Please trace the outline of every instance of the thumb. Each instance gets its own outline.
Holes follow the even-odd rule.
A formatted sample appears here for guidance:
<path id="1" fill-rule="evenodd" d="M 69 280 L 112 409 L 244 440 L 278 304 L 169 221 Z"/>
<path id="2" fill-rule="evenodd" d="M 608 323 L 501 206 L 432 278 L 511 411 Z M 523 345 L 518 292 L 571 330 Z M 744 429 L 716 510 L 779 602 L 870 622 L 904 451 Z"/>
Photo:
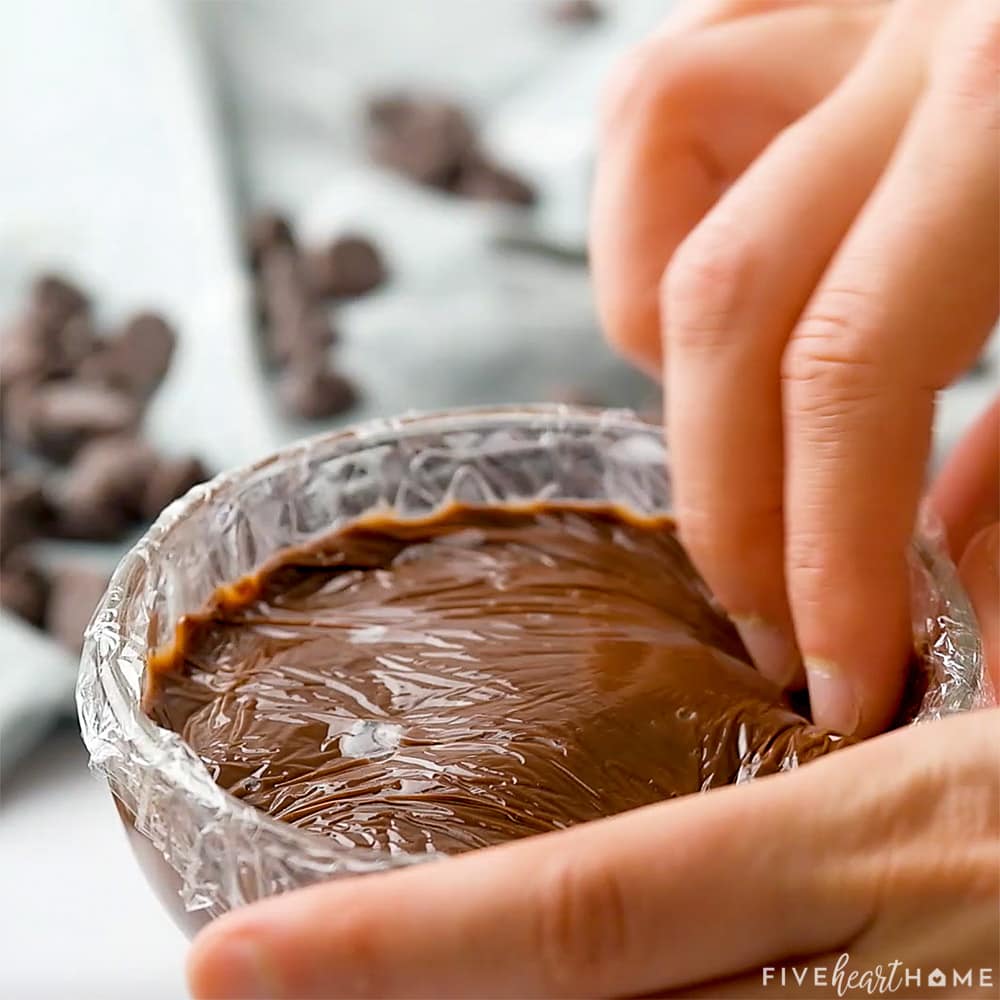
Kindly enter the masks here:
<path id="1" fill-rule="evenodd" d="M 851 760 L 854 750 L 812 763 L 799 772 L 660 804 L 575 828 L 397 872 L 343 880 L 307 888 L 233 912 L 210 925 L 195 942 L 189 964 L 190 987 L 199 1000 L 256 997 L 501 997 L 631 995 L 731 975 L 780 957 L 822 952 L 852 937 L 871 916 L 873 900 L 830 869 L 842 854 L 829 803 L 845 798 L 821 778 L 840 785 L 836 764 Z"/>

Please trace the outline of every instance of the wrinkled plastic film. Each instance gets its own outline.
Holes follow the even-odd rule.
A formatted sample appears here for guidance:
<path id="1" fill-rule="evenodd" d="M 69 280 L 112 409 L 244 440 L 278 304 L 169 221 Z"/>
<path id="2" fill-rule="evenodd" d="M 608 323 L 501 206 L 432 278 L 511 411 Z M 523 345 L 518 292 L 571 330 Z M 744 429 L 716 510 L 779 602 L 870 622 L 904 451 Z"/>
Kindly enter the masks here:
<path id="1" fill-rule="evenodd" d="M 432 415 L 379 422 L 306 441 L 250 468 L 218 477 L 171 506 L 119 566 L 88 630 L 77 694 L 82 727 L 94 770 L 103 775 L 135 826 L 175 873 L 185 908 L 214 915 L 270 894 L 331 877 L 417 863 L 431 856 L 347 845 L 294 828 L 225 793 L 178 734 L 155 726 L 139 707 L 147 654 L 170 641 L 179 616 L 201 609 L 217 587 L 249 574 L 279 549 L 302 545 L 376 509 L 403 518 L 426 516 L 448 503 L 496 504 L 562 500 L 613 503 L 644 515 L 670 512 L 670 486 L 661 431 L 624 412 L 587 412 L 563 406 Z M 975 707 L 985 700 L 980 646 L 972 612 L 937 541 L 929 535 L 914 545 L 914 638 L 929 651 L 916 722 Z"/>

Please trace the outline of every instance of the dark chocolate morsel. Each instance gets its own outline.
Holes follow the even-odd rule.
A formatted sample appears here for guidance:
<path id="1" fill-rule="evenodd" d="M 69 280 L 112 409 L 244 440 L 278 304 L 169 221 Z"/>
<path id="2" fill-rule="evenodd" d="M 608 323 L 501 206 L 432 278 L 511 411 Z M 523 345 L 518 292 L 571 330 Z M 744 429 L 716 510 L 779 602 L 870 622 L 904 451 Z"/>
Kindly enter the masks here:
<path id="1" fill-rule="evenodd" d="M 209 474 L 201 460 L 193 456 L 176 458 L 164 458 L 159 461 L 148 478 L 142 498 L 142 514 L 148 520 L 154 520 L 166 506 L 183 495 L 194 486 L 209 478 Z"/>
<path id="2" fill-rule="evenodd" d="M 7 395 L 5 410 L 5 426 L 19 443 L 57 462 L 67 461 L 86 442 L 99 436 L 118 433 L 136 428 L 141 415 L 137 402 L 124 391 L 73 379 L 67 379 L 32 385 L 15 385 Z"/>
<path id="3" fill-rule="evenodd" d="M 38 277 L 32 286 L 30 300 L 30 309 L 46 329 L 59 329 L 72 317 L 89 311 L 90 306 L 89 299 L 79 288 L 61 276 L 53 274 L 46 274 Z"/>
<path id="4" fill-rule="evenodd" d="M 287 364 L 307 332 L 315 336 L 320 324 L 308 319 L 315 308 L 308 290 L 300 256 L 292 247 L 278 246 L 269 250 L 262 259 L 259 274 L 258 295 L 264 319 L 263 334 L 268 362 L 279 367 Z"/>
<path id="5" fill-rule="evenodd" d="M 142 313 L 133 317 L 117 337 L 105 340 L 101 347 L 82 363 L 79 369 L 80 380 L 96 382 L 124 391 L 141 402 L 147 400 L 160 384 L 168 371 L 175 347 L 176 335 L 172 327 L 159 315 L 152 313 Z"/>
<path id="6" fill-rule="evenodd" d="M 40 314 L 36 308 L 31 308 L 19 318 L 0 340 L 0 384 L 5 388 L 24 380 L 40 381 L 48 378 L 73 374 L 82 361 L 95 351 L 99 344 L 87 312 L 71 313 L 59 326 L 54 326 Z"/>
<path id="7" fill-rule="evenodd" d="M 30 624 L 41 628 L 45 619 L 49 590 L 49 581 L 41 569 L 24 548 L 14 551 L 7 557 L 0 568 L 0 603 L 6 609 L 16 614 Z"/>
<path id="8" fill-rule="evenodd" d="M 81 448 L 64 479 L 57 501 L 56 533 L 62 537 L 96 540 L 114 539 L 121 536 L 131 524 L 143 516 L 143 497 L 158 460 L 151 446 L 136 437 L 118 435 L 96 439 Z"/>
<path id="9" fill-rule="evenodd" d="M 372 241 L 362 236 L 350 234 L 339 237 L 324 248 L 304 254 L 303 263 L 306 279 L 311 292 L 321 298 L 343 299 L 361 295 L 379 286 L 385 280 L 386 270 L 381 255 Z"/>
<path id="10" fill-rule="evenodd" d="M 51 585 L 45 621 L 45 627 L 53 637 L 74 653 L 79 653 L 82 648 L 85 630 L 107 586 L 108 578 L 105 573 L 87 566 L 69 564 L 58 567 L 51 575 Z"/>
<path id="11" fill-rule="evenodd" d="M 522 206 L 531 206 L 536 200 L 536 192 L 530 184 L 511 170 L 495 164 L 480 154 L 468 158 L 463 164 L 454 186 L 455 193 L 461 196 L 474 199 L 493 201 Z"/>
<path id="12" fill-rule="evenodd" d="M 560 0 L 551 7 L 551 13 L 554 20 L 561 23 L 570 24 L 585 24 L 597 22 L 603 17 L 603 11 L 600 5 L 593 0 Z"/>
<path id="13" fill-rule="evenodd" d="M 3 478 L 0 484 L 0 559 L 24 544 L 36 538 L 47 530 L 52 516 L 52 510 L 45 496 L 41 481 L 34 477 L 21 474 L 15 474 Z"/>
<path id="14" fill-rule="evenodd" d="M 125 383 L 130 390 L 141 397 L 147 397 L 157 388 L 169 369 L 176 345 L 176 333 L 170 324 L 157 314 L 147 312 L 136 315 L 128 322 L 117 343 Z"/>
<path id="15" fill-rule="evenodd" d="M 456 104 L 433 97 L 400 94 L 377 98 L 369 104 L 368 117 L 372 128 L 371 153 L 376 162 L 400 173 L 419 183 L 451 190 L 462 159 L 475 147 L 475 131 L 465 112 Z"/>
<path id="16" fill-rule="evenodd" d="M 286 412 L 293 416 L 309 420 L 316 420 L 336 416 L 348 411 L 358 402 L 359 394 L 353 382 L 343 374 L 332 370 L 321 364 L 308 366 L 292 365 L 281 375 L 278 386 L 279 398 Z"/>
<path id="17" fill-rule="evenodd" d="M 51 363 L 46 347 L 44 332 L 39 325 L 28 316 L 23 316 L 0 336 L 0 387 L 5 391 L 14 385 L 24 380 L 39 381 L 50 375 Z M 6 400 L 2 401 L 6 409 Z"/>
<path id="18" fill-rule="evenodd" d="M 291 225 L 285 216 L 273 211 L 261 211 L 252 216 L 246 228 L 245 239 L 247 254 L 253 269 L 257 270 L 266 254 L 274 248 L 280 246 L 292 248 L 295 244 L 295 238 Z"/>

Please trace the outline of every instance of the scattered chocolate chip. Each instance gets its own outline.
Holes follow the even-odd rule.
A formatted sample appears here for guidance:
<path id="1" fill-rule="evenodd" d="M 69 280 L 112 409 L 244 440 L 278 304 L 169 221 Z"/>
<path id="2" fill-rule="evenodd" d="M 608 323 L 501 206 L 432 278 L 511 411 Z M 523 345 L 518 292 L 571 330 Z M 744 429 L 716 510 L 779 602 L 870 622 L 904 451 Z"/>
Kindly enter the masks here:
<path id="1" fill-rule="evenodd" d="M 311 363 L 321 363 L 327 350 L 338 339 L 327 309 L 315 299 L 308 288 L 301 260 L 296 252 L 286 248 L 272 250 L 265 256 L 260 273 L 260 297 L 266 320 L 262 331 L 267 359 L 273 366 L 284 367 L 294 359 L 307 357 Z"/>
<path id="2" fill-rule="evenodd" d="M 392 95 L 369 103 L 368 118 L 372 130 L 371 150 L 374 160 L 417 182 L 465 197 L 498 201 L 519 205 L 532 205 L 537 197 L 532 187 L 514 172 L 495 163 L 480 149 L 473 126 L 464 111 L 453 103 L 425 96 Z"/>
<path id="3" fill-rule="evenodd" d="M 86 442 L 100 436 L 132 430 L 138 423 L 141 415 L 137 402 L 123 391 L 73 379 L 68 379 L 32 385 L 16 385 L 5 395 L 5 427 L 18 442 L 57 462 L 65 462 Z"/>
<path id="4" fill-rule="evenodd" d="M 41 317 L 37 310 L 31 309 L 19 318 L 5 333 L 0 344 L 0 384 L 5 388 L 25 379 L 36 381 L 72 373 L 84 358 L 96 349 L 98 342 L 87 313 L 81 312 L 70 315 L 57 327 Z"/>
<path id="5" fill-rule="evenodd" d="M 30 476 L 16 474 L 5 477 L 0 484 L 0 559 L 5 558 L 7 554 L 24 544 L 36 538 L 46 530 L 52 517 L 52 510 L 47 500 L 40 480 Z"/>
<path id="6" fill-rule="evenodd" d="M 553 20 L 566 24 L 586 24 L 598 22 L 603 16 L 603 11 L 600 5 L 592 0 L 561 0 L 552 6 L 551 13 Z"/>
<path id="7" fill-rule="evenodd" d="M 65 477 L 58 495 L 54 533 L 61 537 L 92 540 L 111 540 L 121 537 L 135 521 L 143 516 L 143 497 L 158 460 L 152 448 L 140 439 L 129 436 L 113 436 L 96 439 L 82 447 Z"/>
<path id="8" fill-rule="evenodd" d="M 22 317 L 13 327 L 5 331 L 0 343 L 0 388 L 6 390 L 17 383 L 27 380 L 41 380 L 49 375 L 51 367 L 47 354 L 45 341 L 37 324 L 32 323 L 28 317 Z"/>
<path id="9" fill-rule="evenodd" d="M 80 365 L 79 376 L 82 380 L 97 382 L 120 389 L 142 401 L 150 397 L 162 381 L 168 371 L 176 343 L 176 335 L 172 327 L 159 315 L 152 313 L 141 313 L 131 318 L 119 336 L 105 341 L 101 348 Z"/>
<path id="10" fill-rule="evenodd" d="M 194 486 L 210 477 L 203 463 L 197 457 L 189 456 L 175 459 L 162 459 L 154 468 L 147 481 L 142 499 L 142 514 L 148 520 L 154 520 L 166 506 L 183 495 Z"/>
<path id="11" fill-rule="evenodd" d="M 0 605 L 19 616 L 33 626 L 42 627 L 45 620 L 49 591 L 49 580 L 25 549 L 18 549 L 9 555 L 0 569 Z"/>
<path id="12" fill-rule="evenodd" d="M 348 234 L 337 238 L 326 247 L 306 254 L 303 258 L 303 268 L 308 287 L 313 294 L 321 298 L 349 298 L 361 295 L 377 287 L 386 279 L 386 269 L 379 251 L 371 241 L 363 236 Z"/>
<path id="13" fill-rule="evenodd" d="M 32 287 L 30 303 L 30 310 L 42 325 L 47 329 L 60 330 L 71 317 L 89 312 L 89 299 L 80 289 L 61 276 L 52 274 L 38 276 Z"/>
<path id="14" fill-rule="evenodd" d="M 73 652 L 79 653 L 82 648 L 84 632 L 107 586 L 108 579 L 106 574 L 86 566 L 65 565 L 56 569 L 51 577 L 51 585 L 45 619 L 46 628 L 56 639 Z"/>
<path id="15" fill-rule="evenodd" d="M 59 331 L 54 344 L 49 346 L 50 357 L 54 357 L 59 367 L 59 374 L 69 374 L 76 370 L 77 366 L 98 348 L 99 343 L 89 315 L 85 313 L 79 313 L 69 317 Z"/>
<path id="16" fill-rule="evenodd" d="M 446 189 L 452 188 L 462 160 L 475 147 L 475 132 L 465 112 L 457 104 L 431 97 L 399 94 L 377 98 L 369 104 L 368 119 L 372 129 L 371 152 L 377 163 L 395 170 L 421 184 Z"/>
<path id="17" fill-rule="evenodd" d="M 345 376 L 322 366 L 296 366 L 288 368 L 281 376 L 278 386 L 278 395 L 283 406 L 290 415 L 310 420 L 323 419 L 341 414 L 349 410 L 358 402 L 359 394 L 353 383 Z"/>
<path id="18" fill-rule="evenodd" d="M 536 192 L 529 183 L 510 170 L 492 163 L 481 155 L 476 155 L 464 163 L 455 185 L 455 193 L 468 198 L 501 202 L 523 206 L 531 206 L 536 200 Z"/>
<path id="19" fill-rule="evenodd" d="M 295 244 L 294 234 L 290 224 L 284 216 L 272 211 L 261 211 L 252 217 L 246 229 L 245 240 L 248 256 L 253 269 L 257 270 L 267 252 L 278 246 L 293 248 Z"/>

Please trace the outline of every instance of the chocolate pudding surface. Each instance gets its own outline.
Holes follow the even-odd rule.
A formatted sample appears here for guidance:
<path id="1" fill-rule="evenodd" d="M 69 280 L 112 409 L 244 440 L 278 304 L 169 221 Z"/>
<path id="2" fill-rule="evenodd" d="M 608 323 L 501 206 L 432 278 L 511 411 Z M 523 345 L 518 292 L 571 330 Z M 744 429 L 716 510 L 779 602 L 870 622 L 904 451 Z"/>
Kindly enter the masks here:
<path id="1" fill-rule="evenodd" d="M 153 721 L 182 735 L 222 788 L 281 821 L 342 843 L 396 851 L 455 853 L 551 830 L 792 766 L 850 742 L 811 726 L 753 666 L 733 627 L 712 602 L 681 546 L 670 518 L 641 518 L 614 507 L 555 503 L 518 507 L 452 506 L 421 520 L 372 514 L 312 545 L 277 553 L 258 573 L 219 590 L 204 611 L 181 619 L 173 645 L 149 658 L 143 705 Z"/>

